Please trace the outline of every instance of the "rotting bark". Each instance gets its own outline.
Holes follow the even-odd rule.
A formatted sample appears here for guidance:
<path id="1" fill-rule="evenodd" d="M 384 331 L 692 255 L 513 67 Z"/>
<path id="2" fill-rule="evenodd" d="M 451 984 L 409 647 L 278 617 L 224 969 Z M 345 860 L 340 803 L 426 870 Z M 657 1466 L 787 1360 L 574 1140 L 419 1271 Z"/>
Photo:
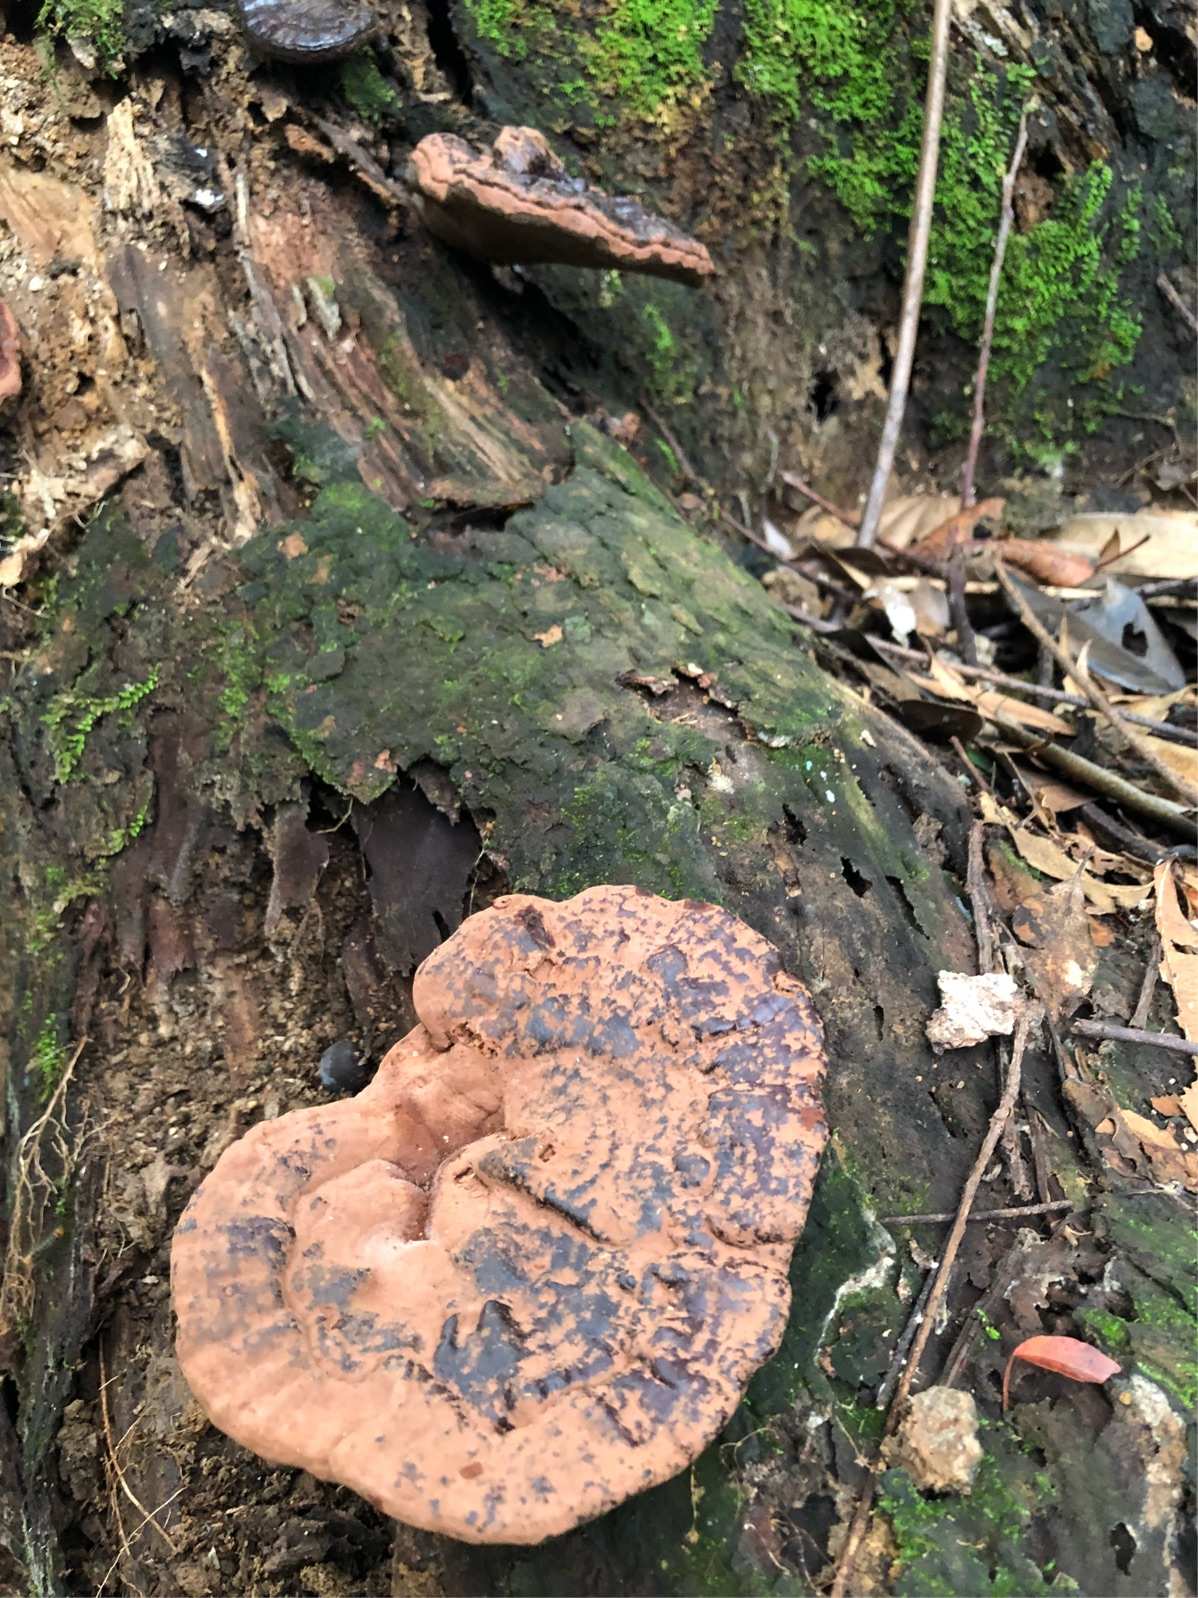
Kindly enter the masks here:
<path id="1" fill-rule="evenodd" d="M 580 367 L 572 332 L 531 290 L 519 295 L 424 237 L 356 151 L 368 133 L 330 135 L 310 117 L 297 79 L 246 72 L 234 46 L 199 80 L 171 69 L 96 88 L 62 57 L 56 97 L 41 94 L 35 51 L 7 39 L 0 58 L 34 153 L 0 170 L 0 204 L 15 238 L 4 271 L 44 278 L 25 306 L 27 395 L 15 420 L 22 492 L 56 531 L 45 566 L 0 614 L 8 672 L 0 818 L 13 911 L 0 926 L 0 1001 L 7 1052 L 5 1351 L 17 1459 L 0 1470 L 0 1533 L 26 1590 L 169 1592 L 387 1590 L 392 1531 L 351 1495 L 256 1462 L 204 1426 L 174 1367 L 164 1265 L 171 1227 L 188 1193 L 230 1140 L 259 1118 L 321 1099 L 315 1064 L 329 1041 L 348 1036 L 373 1059 L 411 1024 L 410 969 L 469 910 L 508 886 L 559 896 L 610 878 L 722 902 L 774 942 L 813 994 L 829 1034 L 834 1145 L 793 1270 L 795 1309 L 785 1342 L 721 1440 L 683 1477 L 547 1549 L 487 1557 L 414 1535 L 394 1551 L 401 1591 L 808 1591 L 828 1563 L 912 1269 L 871 1212 L 951 1209 L 994 1102 L 982 1055 L 937 1064 L 922 1041 L 938 968 L 970 969 L 974 943 L 960 903 L 965 818 L 959 790 L 908 736 L 814 667 L 798 632 L 724 552 L 687 524 L 626 453 L 549 379 Z M 1070 1291 L 1140 1354 L 1146 1381 L 1128 1418 L 1093 1407 L 1044 1415 L 1044 1455 L 1063 1472 L 1103 1435 L 1101 1525 L 1069 1476 L 1064 1527 L 1015 1431 L 1000 1430 L 974 1502 L 927 1510 L 900 1472 L 883 1486 L 876 1575 L 981 1591 L 992 1567 L 1031 1592 L 1050 1556 L 1087 1591 L 1148 1592 L 1162 1587 L 1186 1508 L 1179 1467 L 1145 1504 L 1119 1501 L 1119 1460 L 1177 1444 L 1171 1415 L 1185 1403 L 1186 1264 L 1168 1197 L 1107 1203 L 1089 1275 Z M 31 1192 L 18 1202 L 19 1150 L 85 1038 Z M 211 215 L 187 203 L 178 142 L 209 151 L 229 212 Z M 1064 1139 L 1056 1080 L 1040 1062 L 1027 1092 Z M 972 1232 L 962 1256 L 979 1286 L 997 1246 Z M 1050 1259 L 1013 1312 L 1020 1328 L 1039 1315 Z M 108 508 L 79 534 L 62 521 L 112 489 Z M 415 102 L 405 132 L 426 132 L 435 112 Z M 1128 1524 L 1135 1557 L 1109 1535 Z"/>

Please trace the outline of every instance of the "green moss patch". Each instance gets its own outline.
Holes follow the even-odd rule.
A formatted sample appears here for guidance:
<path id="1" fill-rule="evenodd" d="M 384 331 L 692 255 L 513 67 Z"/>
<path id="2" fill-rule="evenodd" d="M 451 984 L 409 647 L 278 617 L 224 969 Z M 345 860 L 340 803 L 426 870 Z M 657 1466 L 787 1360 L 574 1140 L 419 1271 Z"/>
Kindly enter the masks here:
<path id="1" fill-rule="evenodd" d="M 125 47 L 124 14 L 123 0 L 45 0 L 37 16 L 37 25 L 52 35 L 78 40 L 95 52 L 97 65 L 105 72 L 115 72 Z"/>

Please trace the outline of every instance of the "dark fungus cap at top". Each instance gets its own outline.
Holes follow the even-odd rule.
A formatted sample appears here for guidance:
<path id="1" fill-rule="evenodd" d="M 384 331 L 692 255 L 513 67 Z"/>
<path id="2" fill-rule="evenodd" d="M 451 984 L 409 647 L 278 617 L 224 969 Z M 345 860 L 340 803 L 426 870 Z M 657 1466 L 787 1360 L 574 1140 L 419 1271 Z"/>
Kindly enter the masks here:
<path id="1" fill-rule="evenodd" d="M 720 908 L 604 885 L 562 903 L 513 894 L 471 918 L 419 968 L 413 995 L 421 1023 L 386 1055 L 372 1083 L 355 1098 L 265 1121 L 229 1148 L 194 1196 L 177 1229 L 171 1263 L 180 1361 L 193 1392 L 217 1426 L 264 1457 L 350 1486 L 390 1516 L 472 1542 L 533 1543 L 563 1532 L 682 1470 L 725 1425 L 752 1374 L 777 1348 L 789 1309 L 788 1262 L 806 1214 L 826 1131 L 819 1097 L 825 1062 L 821 1032 L 808 997 L 767 942 Z"/>

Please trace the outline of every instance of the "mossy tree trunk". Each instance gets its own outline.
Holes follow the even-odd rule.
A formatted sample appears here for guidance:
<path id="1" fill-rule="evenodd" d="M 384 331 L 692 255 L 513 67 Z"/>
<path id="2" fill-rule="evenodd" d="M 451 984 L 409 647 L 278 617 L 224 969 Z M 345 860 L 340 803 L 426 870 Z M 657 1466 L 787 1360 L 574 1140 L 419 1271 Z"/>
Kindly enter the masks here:
<path id="1" fill-rule="evenodd" d="M 477 116 L 442 99 L 448 24 L 404 13 L 391 19 L 408 98 L 401 104 L 369 62 L 341 80 L 354 114 L 300 77 L 257 71 L 228 36 L 206 57 L 201 23 L 184 66 L 155 57 L 117 82 L 92 81 L 60 52 L 46 92 L 39 50 L 9 38 L 0 47 L 4 94 L 24 141 L 0 169 L 0 209 L 13 235 L 2 284 L 26 334 L 26 392 L 13 419 L 12 468 L 28 531 L 51 530 L 49 548 L 0 608 L 6 678 L 0 809 L 11 910 L 0 931 L 0 990 L 7 1055 L 4 1322 L 8 1407 L 0 1413 L 0 1541 L 28 1591 L 386 1591 L 392 1532 L 348 1495 L 260 1465 L 205 1427 L 174 1370 L 165 1265 L 171 1227 L 190 1190 L 226 1144 L 257 1119 L 318 1098 L 316 1059 L 339 1036 L 373 1058 L 409 1025 L 412 968 L 470 910 L 507 886 L 560 896 L 605 879 L 722 902 L 771 939 L 810 987 L 828 1030 L 834 1148 L 795 1267 L 796 1309 L 785 1344 L 729 1430 L 690 1474 L 549 1550 L 483 1557 L 414 1537 L 397 1550 L 403 1590 L 806 1592 L 826 1566 L 877 1416 L 869 1406 L 918 1271 L 876 1214 L 950 1207 L 996 1095 L 988 1055 L 938 1065 L 922 1037 L 939 968 L 971 969 L 974 943 L 960 894 L 965 813 L 959 787 L 905 734 L 824 673 L 758 585 L 612 440 L 609 410 L 670 376 L 673 344 L 620 350 L 623 378 L 586 362 L 602 338 L 573 324 L 577 280 L 498 281 L 422 235 L 385 168 L 415 133 Z M 983 1491 L 967 1505 L 932 1505 L 891 1472 L 872 1559 L 878 1579 L 915 1590 L 1042 1590 L 1051 1558 L 1086 1590 L 1142 1593 L 1162 1584 L 1182 1508 L 1180 1485 L 1116 1507 L 1136 1554 L 1109 1535 L 1127 1459 L 1151 1457 L 1146 1414 L 1168 1443 L 1186 1390 L 1171 1338 L 1185 1271 L 1164 1211 L 1128 1200 L 1104 1209 L 1090 1282 L 1120 1261 L 1119 1299 L 1091 1306 L 1153 1374 L 1126 1413 L 1104 1414 L 1095 1509 L 1072 1484 L 1096 1416 L 1041 1414 L 1033 1458 L 1012 1428 L 994 1426 Z M 679 294 L 649 327 L 711 329 L 728 308 Z M 479 60 L 504 7 L 452 14 Z M 1023 1281 L 1000 1245 L 978 1236 L 964 1266 L 979 1288 L 999 1257 Z M 1055 1079 L 1045 1068 L 1028 1091 L 1067 1147 Z M 1017 1263 L 1029 1282 L 1056 1258 L 1029 1239 Z M 717 416 L 716 390 L 697 385 L 694 416 Z M 719 452 L 703 451 L 704 474 L 733 481 Z M 736 314 L 756 317 L 750 276 Z"/>

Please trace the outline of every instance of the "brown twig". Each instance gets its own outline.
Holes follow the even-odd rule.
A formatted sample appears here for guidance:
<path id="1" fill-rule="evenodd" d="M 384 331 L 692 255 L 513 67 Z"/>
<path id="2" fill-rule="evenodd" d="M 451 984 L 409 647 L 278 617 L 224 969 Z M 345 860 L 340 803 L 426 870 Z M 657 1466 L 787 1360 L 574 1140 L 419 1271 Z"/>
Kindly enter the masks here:
<path id="1" fill-rule="evenodd" d="M 893 1434 L 900 1422 L 904 1407 L 931 1333 L 965 1229 L 975 1195 L 1016 1102 L 1020 1088 L 1022 1064 L 1033 1021 L 1039 1024 L 1040 1011 L 1026 1004 L 1016 1024 L 1004 1089 L 964 1186 L 956 1215 L 945 1243 L 925 1312 L 912 1344 L 910 1356 L 897 1385 L 882 1430 L 883 1440 Z M 830 1598 L 843 1598 L 848 1591 L 857 1553 L 866 1533 L 880 1455 L 876 1455 L 840 1554 Z"/>
<path id="2" fill-rule="evenodd" d="M 831 515 L 845 526 L 855 531 L 860 523 L 860 513 L 846 511 L 825 498 L 802 478 L 786 470 L 781 470 L 778 475 L 785 484 L 793 488 Z"/>
<path id="3" fill-rule="evenodd" d="M 996 577 L 1023 624 L 1039 643 L 1050 650 L 1062 671 L 1080 684 L 1095 709 L 1107 718 L 1143 763 L 1190 806 L 1198 806 L 1198 789 L 1175 773 L 1151 748 L 1140 733 L 1128 723 L 1089 674 L 1052 636 L 1035 615 L 1025 598 L 1011 578 L 1001 557 L 996 555 L 992 563 Z"/>
<path id="4" fill-rule="evenodd" d="M 964 677 L 983 681 L 1022 692 L 1031 697 L 1080 708 L 1092 708 L 1090 701 L 1083 696 L 1048 686 L 1030 682 L 990 668 L 966 664 L 954 660 L 950 662 L 953 670 Z M 1164 722 L 1126 711 L 1120 711 L 1124 719 L 1149 730 L 1156 737 L 1190 746 L 1195 742 L 1193 734 Z M 927 654 L 880 637 L 871 637 L 871 644 L 899 657 L 927 666 Z"/>
<path id="5" fill-rule="evenodd" d="M 1065 1211 L 1076 1207 L 1073 1200 L 1063 1199 L 1052 1201 L 973 1212 L 966 1218 L 969 1223 L 1003 1219 L 1017 1219 Z M 933 1213 L 881 1217 L 883 1225 L 903 1225 L 945 1223 L 954 1220 L 957 1212 L 939 1212 Z"/>
<path id="6" fill-rule="evenodd" d="M 1150 951 L 1147 959 L 1143 978 L 1135 1007 L 1128 1024 L 1133 1028 L 1142 1029 L 1148 1017 L 1159 979 L 1159 969 L 1162 952 L 1162 945 L 1159 931 L 1154 931 Z"/>
<path id="7" fill-rule="evenodd" d="M 1194 1057 L 1198 1055 L 1198 1044 L 1176 1036 L 1108 1022 L 1092 1020 L 1076 1020 L 1071 1023 L 1070 1031 L 1084 1036 L 1102 1040 L 1123 1041 L 1149 1045 Z"/>
<path id="8" fill-rule="evenodd" d="M 935 1281 L 935 1269 L 929 1269 L 894 1350 L 890 1367 L 875 1396 L 875 1409 L 886 1410 L 903 1369 L 915 1335 L 925 1315 L 927 1303 Z"/>
<path id="9" fill-rule="evenodd" d="M 936 183 L 947 63 L 951 0 L 935 0 L 931 31 L 930 50 L 920 163 L 908 237 L 908 253 L 897 349 L 894 358 L 888 403 L 873 477 L 858 533 L 858 546 L 870 549 L 875 540 L 904 417 L 917 336 Z"/>
<path id="10" fill-rule="evenodd" d="M 990 915 L 990 896 L 985 873 L 984 849 L 985 823 L 976 820 L 971 827 L 968 843 L 967 874 L 967 891 L 973 912 L 975 940 L 977 944 L 979 970 L 981 974 L 992 974 L 997 968 L 997 944 Z"/>
<path id="11" fill-rule="evenodd" d="M 1028 731 L 1019 725 L 997 716 L 988 716 L 1003 737 L 1019 745 L 1076 782 L 1087 786 L 1129 809 L 1152 818 L 1161 824 L 1189 836 L 1193 836 L 1194 822 L 1187 808 L 1142 789 L 1111 770 Z"/>
<path id="12" fill-rule="evenodd" d="M 946 569 L 948 606 L 958 648 L 966 664 L 976 666 L 978 662 L 976 639 L 966 604 L 964 554 L 959 546 L 950 555 Z"/>
<path id="13" fill-rule="evenodd" d="M 961 503 L 963 510 L 975 504 L 974 482 L 977 460 L 984 429 L 984 403 L 1002 269 L 1007 245 L 1014 219 L 1013 190 L 1026 145 L 1028 108 L 1025 104 L 1021 113 L 1015 145 L 1010 165 L 1003 179 L 1000 215 L 989 282 L 974 390 L 974 409 L 968 448 L 962 475 Z"/>
<path id="14" fill-rule="evenodd" d="M 1193 312 L 1185 303 L 1166 273 L 1162 271 L 1156 279 L 1158 289 L 1183 319 L 1194 334 L 1198 336 L 1198 321 Z"/>
<path id="15" fill-rule="evenodd" d="M 1154 864 L 1165 858 L 1198 859 L 1198 849 L 1182 845 L 1171 847 L 1159 845 L 1114 821 L 1097 803 L 1090 801 L 1080 807 L 1075 814 L 1086 822 L 1099 839 L 1136 858 Z"/>
<path id="16" fill-rule="evenodd" d="M 165 1529 L 155 1519 L 156 1511 L 148 1511 L 128 1483 L 117 1456 L 118 1445 L 114 1444 L 107 1395 L 108 1379 L 102 1341 L 98 1351 L 100 1383 L 99 1391 L 102 1425 L 111 1477 L 112 1504 L 124 1553 L 132 1558 L 132 1553 L 126 1538 L 116 1499 L 115 1490 L 118 1486 L 128 1500 L 143 1517 L 141 1525 L 150 1524 L 157 1531 L 173 1554 L 178 1554 L 178 1546 Z M 127 1430 L 122 1440 L 129 1435 Z"/>

